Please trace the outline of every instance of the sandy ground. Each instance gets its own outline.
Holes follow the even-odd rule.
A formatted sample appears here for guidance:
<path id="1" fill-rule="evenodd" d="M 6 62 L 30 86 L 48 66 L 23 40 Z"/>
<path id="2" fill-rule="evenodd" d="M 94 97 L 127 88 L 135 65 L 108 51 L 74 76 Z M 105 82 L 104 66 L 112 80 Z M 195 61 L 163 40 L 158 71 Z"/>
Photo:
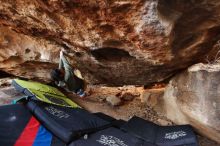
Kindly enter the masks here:
<path id="1" fill-rule="evenodd" d="M 94 86 L 90 86 L 89 89 L 89 93 L 88 91 L 89 96 L 85 99 L 81 99 L 77 97 L 76 97 L 72 94 L 67 94 L 69 98 L 73 100 L 81 106 L 91 112 L 102 112 L 115 118 L 118 119 L 128 120 L 129 119 L 133 116 L 135 115 L 142 118 L 153 122 L 160 125 L 173 125 L 173 123 L 164 116 L 159 113 L 155 111 L 150 107 L 143 103 L 142 104 L 140 98 L 140 94 L 144 88 L 140 87 L 127 86 L 121 87 L 116 87 Z M 14 88 L 10 86 L 10 79 L 6 79 L 4 80 L 0 80 L 0 105 L 10 103 L 13 99 L 18 97 L 21 96 L 19 93 L 15 92 Z M 121 105 L 113 107 L 106 102 L 105 98 L 112 95 L 114 96 L 118 96 L 119 97 L 125 93 L 131 93 L 134 97 L 131 101 L 127 101 L 123 100 L 122 101 Z M 202 136 L 198 135 L 198 139 L 200 144 L 200 146 L 220 146 L 220 144 L 218 144 Z"/>

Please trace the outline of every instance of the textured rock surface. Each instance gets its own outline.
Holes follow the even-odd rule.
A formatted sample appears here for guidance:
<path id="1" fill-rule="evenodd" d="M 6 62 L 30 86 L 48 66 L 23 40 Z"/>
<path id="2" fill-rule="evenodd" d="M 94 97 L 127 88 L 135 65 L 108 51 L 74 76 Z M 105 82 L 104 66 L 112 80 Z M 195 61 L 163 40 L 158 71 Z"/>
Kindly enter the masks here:
<path id="1" fill-rule="evenodd" d="M 157 89 L 143 90 L 143 92 L 141 94 L 140 98 L 142 103 L 144 103 L 149 106 L 154 108 L 155 107 L 159 107 L 157 108 L 161 109 L 161 107 L 164 103 L 163 102 L 163 97 L 165 88 L 159 88 L 161 89 Z"/>
<path id="2" fill-rule="evenodd" d="M 27 78 L 46 80 L 50 79 L 49 78 L 49 74 L 48 74 L 52 68 L 56 67 L 56 64 L 53 62 L 58 62 L 58 60 L 57 56 L 59 56 L 59 47 L 50 43 L 50 42 L 43 39 L 30 37 L 30 36 L 19 34 L 13 31 L 6 27 L 0 27 L 0 63 L 0 69 L 12 74 Z"/>
<path id="3" fill-rule="evenodd" d="M 58 52 L 61 47 L 71 50 L 73 57 L 71 57 L 72 64 L 78 67 L 90 82 L 96 84 L 100 83 L 120 85 L 125 84 L 145 84 L 160 81 L 167 78 L 180 69 L 185 68 L 194 63 L 202 59 L 210 52 L 213 45 L 219 37 L 220 27 L 220 4 L 218 0 L 134 0 L 109 0 L 105 1 L 101 0 L 39 0 L 0 0 L 0 69 L 18 76 L 47 80 L 49 69 L 54 67 L 58 61 Z"/>
<path id="4" fill-rule="evenodd" d="M 130 101 L 134 99 L 136 95 L 133 95 L 133 94 L 129 92 L 124 92 L 126 93 L 122 93 L 121 98 L 121 99 L 126 101 Z"/>
<path id="5" fill-rule="evenodd" d="M 121 104 L 121 99 L 115 96 L 108 96 L 106 99 L 107 103 L 108 103 L 113 106 L 117 106 Z"/>
<path id="6" fill-rule="evenodd" d="M 191 67 L 184 73 L 177 76 L 171 81 L 169 85 L 166 89 L 164 96 L 164 111 L 169 119 L 179 124 L 184 124 L 188 123 L 197 129 L 197 131 L 206 136 L 220 143 L 220 83 L 220 65 L 210 65 L 198 64 Z"/>

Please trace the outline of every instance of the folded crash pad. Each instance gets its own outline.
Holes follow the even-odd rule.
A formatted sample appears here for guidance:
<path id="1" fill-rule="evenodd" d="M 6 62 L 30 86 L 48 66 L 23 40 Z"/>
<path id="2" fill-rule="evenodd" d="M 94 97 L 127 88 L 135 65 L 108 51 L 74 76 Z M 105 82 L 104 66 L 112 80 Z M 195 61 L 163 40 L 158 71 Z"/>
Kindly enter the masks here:
<path id="1" fill-rule="evenodd" d="M 55 135 L 65 142 L 68 143 L 76 138 L 88 133 L 95 132 L 103 128 L 109 127 L 110 126 L 110 122 L 104 120 L 90 113 L 83 109 L 79 108 L 72 108 L 64 107 L 46 103 L 40 101 L 30 100 L 27 104 L 28 109 L 33 112 L 33 113 L 40 122 L 49 130 Z"/>
<path id="2" fill-rule="evenodd" d="M 57 89 L 51 86 L 45 85 L 37 82 L 27 81 L 16 79 L 12 81 L 12 85 L 20 92 L 23 93 L 28 96 L 32 98 L 38 99 L 38 100 L 53 104 L 69 107 L 77 107 L 79 106 L 65 96 L 64 94 Z"/>
<path id="3" fill-rule="evenodd" d="M 24 106 L 20 104 L 13 104 L 15 105 L 10 105 L 0 106 L 0 145 L 5 146 L 64 146 L 65 144 L 60 140 L 54 136 L 38 122 Z"/>
<path id="4" fill-rule="evenodd" d="M 100 131 L 93 134 L 88 135 L 88 137 L 87 138 L 83 137 L 80 139 L 72 142 L 69 146 L 156 146 L 156 145 L 148 143 L 144 141 L 143 140 L 133 136 L 116 128 L 111 127 Z"/>
<path id="5" fill-rule="evenodd" d="M 197 138 L 196 137 L 191 126 L 190 125 L 170 126 L 160 126 L 153 123 L 145 120 L 138 117 L 133 117 L 125 124 L 121 127 L 121 129 L 129 133 L 130 133 L 136 137 L 140 138 L 146 141 L 157 145 L 158 146 L 198 146 Z"/>

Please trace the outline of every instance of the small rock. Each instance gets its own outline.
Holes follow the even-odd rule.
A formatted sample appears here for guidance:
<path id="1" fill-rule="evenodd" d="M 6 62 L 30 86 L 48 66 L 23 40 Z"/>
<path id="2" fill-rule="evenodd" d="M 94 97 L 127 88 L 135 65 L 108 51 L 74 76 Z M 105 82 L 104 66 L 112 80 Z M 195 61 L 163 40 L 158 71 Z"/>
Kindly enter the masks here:
<path id="1" fill-rule="evenodd" d="M 99 102 L 104 102 L 106 98 L 103 96 L 98 96 L 97 98 Z"/>
<path id="2" fill-rule="evenodd" d="M 114 96 L 119 97 L 121 96 L 121 92 L 118 93 Z"/>
<path id="3" fill-rule="evenodd" d="M 106 99 L 106 100 L 109 104 L 113 106 L 117 106 L 121 104 L 121 99 L 114 96 L 108 96 Z"/>
<path id="4" fill-rule="evenodd" d="M 130 101 L 134 99 L 135 95 L 131 94 L 133 93 L 127 92 L 125 93 L 121 96 L 122 99 L 126 101 Z"/>

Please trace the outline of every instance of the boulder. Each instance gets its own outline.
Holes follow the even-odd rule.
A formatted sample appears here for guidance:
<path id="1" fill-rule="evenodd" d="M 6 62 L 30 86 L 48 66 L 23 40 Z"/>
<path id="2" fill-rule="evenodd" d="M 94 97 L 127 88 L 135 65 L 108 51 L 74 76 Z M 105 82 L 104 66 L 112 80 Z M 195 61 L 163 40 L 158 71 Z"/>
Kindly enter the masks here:
<path id="1" fill-rule="evenodd" d="M 161 81 L 170 77 L 179 70 L 187 67 L 203 59 L 208 55 L 213 52 L 213 46 L 220 37 L 220 5 L 219 0 L 156 0 L 128 0 L 124 1 L 118 0 L 110 0 L 106 1 L 100 0 L 45 0 L 26 0 L 12 1 L 0 0 L 0 70 L 4 71 L 17 76 L 33 79 L 37 79 L 45 81 L 49 81 L 50 78 L 49 73 L 51 69 L 57 67 L 59 52 L 62 47 L 69 50 L 71 54 L 69 58 L 72 65 L 80 70 L 88 82 L 95 84 L 122 85 L 127 84 L 142 85 Z"/>
<path id="2" fill-rule="evenodd" d="M 121 104 L 122 103 L 121 99 L 115 96 L 108 96 L 106 99 L 107 103 L 108 103 L 112 106 L 117 106 Z"/>
<path id="3" fill-rule="evenodd" d="M 199 133 L 208 137 L 213 140 L 214 140 L 220 143 L 220 64 L 204 64 L 200 63 L 192 66 L 186 71 L 178 75 L 171 80 L 168 86 L 165 91 L 164 97 L 164 109 L 166 116 L 177 124 L 191 124 Z"/>
<path id="4" fill-rule="evenodd" d="M 122 99 L 125 101 L 131 101 L 138 95 L 135 95 L 129 92 L 123 92 L 121 96 L 121 100 Z"/>

